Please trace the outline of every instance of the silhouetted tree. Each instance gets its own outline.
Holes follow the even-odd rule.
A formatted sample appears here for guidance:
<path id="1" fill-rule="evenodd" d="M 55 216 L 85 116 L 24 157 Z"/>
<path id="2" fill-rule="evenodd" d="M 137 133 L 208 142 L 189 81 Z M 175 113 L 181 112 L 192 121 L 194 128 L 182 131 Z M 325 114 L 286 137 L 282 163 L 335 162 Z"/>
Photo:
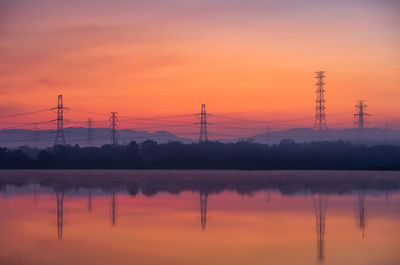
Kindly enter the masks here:
<path id="1" fill-rule="evenodd" d="M 36 151 L 26 147 L 16 150 L 0 148 L 0 168 L 122 168 L 199 169 L 383 169 L 400 170 L 400 147 L 384 145 L 371 147 L 354 145 L 344 142 L 326 142 L 296 143 L 291 140 L 285 140 L 278 144 L 269 146 L 245 141 L 234 143 L 225 144 L 217 142 L 207 142 L 187 144 L 176 142 L 161 144 L 148 140 L 139 145 L 135 141 L 125 145 L 106 145 L 99 147 L 64 146 L 60 145 L 45 149 L 39 151 L 36 157 L 32 156 Z"/>

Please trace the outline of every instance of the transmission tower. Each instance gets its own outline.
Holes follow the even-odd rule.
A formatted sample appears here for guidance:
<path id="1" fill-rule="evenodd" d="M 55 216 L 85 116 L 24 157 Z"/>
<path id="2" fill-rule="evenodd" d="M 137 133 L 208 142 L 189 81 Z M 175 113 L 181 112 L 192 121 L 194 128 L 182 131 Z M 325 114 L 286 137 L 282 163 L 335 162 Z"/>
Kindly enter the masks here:
<path id="1" fill-rule="evenodd" d="M 354 114 L 355 120 L 355 125 L 357 125 L 359 129 L 364 129 L 365 121 L 365 116 L 371 116 L 371 115 L 365 112 L 367 108 L 367 106 L 364 102 L 363 100 L 360 100 L 358 104 L 356 105 L 355 106 L 357 110 L 357 113 Z"/>
<path id="2" fill-rule="evenodd" d="M 320 72 L 316 72 L 317 83 L 316 84 L 317 87 L 316 92 L 317 96 L 316 103 L 316 110 L 314 128 L 320 132 L 327 129 L 326 115 L 325 110 L 326 110 L 325 103 L 325 98 L 324 94 L 325 92 L 324 85 L 325 71 L 318 71 Z"/>
<path id="3" fill-rule="evenodd" d="M 37 125 L 37 123 L 34 124 L 33 133 L 33 143 L 34 147 L 37 147 L 38 137 L 38 133 L 39 129 Z"/>
<path id="4" fill-rule="evenodd" d="M 202 104 L 201 108 L 201 112 L 200 117 L 201 115 L 200 128 L 200 136 L 199 141 L 201 142 L 208 141 L 207 128 L 207 117 L 206 108 L 205 104 Z"/>
<path id="5" fill-rule="evenodd" d="M 55 141 L 55 145 L 65 145 L 66 142 L 65 141 L 63 127 L 63 114 L 64 110 L 63 103 L 62 95 L 58 95 L 58 104 L 56 110 L 57 108 L 57 120 L 56 118 L 57 124 L 57 129 Z"/>
<path id="6" fill-rule="evenodd" d="M 266 128 L 266 140 L 268 145 L 270 144 L 270 140 L 271 136 L 270 138 L 271 127 L 269 126 L 268 126 Z"/>
<path id="7" fill-rule="evenodd" d="M 117 112 L 111 112 L 111 116 L 109 120 L 110 122 L 111 137 L 112 143 L 113 146 L 117 146 L 118 144 L 117 134 L 118 124 L 117 125 L 118 121 L 117 115 L 116 117 Z"/>
<path id="8" fill-rule="evenodd" d="M 389 123 L 386 123 L 385 126 L 385 130 L 389 130 L 390 128 Z"/>
<path id="9" fill-rule="evenodd" d="M 92 119 L 90 118 L 88 118 L 88 131 L 87 146 L 92 146 L 93 144 L 92 129 Z"/>

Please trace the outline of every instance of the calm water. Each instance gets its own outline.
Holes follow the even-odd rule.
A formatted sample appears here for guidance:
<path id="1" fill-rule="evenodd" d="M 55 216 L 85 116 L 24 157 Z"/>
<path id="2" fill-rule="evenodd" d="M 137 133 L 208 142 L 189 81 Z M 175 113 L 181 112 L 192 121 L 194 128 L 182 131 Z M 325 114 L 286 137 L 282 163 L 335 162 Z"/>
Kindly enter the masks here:
<path id="1" fill-rule="evenodd" d="M 336 188 L 313 185 L 307 182 L 310 188 L 297 184 L 289 191 L 277 184 L 271 188 L 253 181 L 249 186 L 237 186 L 234 182 L 220 183 L 217 191 L 209 188 L 218 184 L 203 181 L 199 184 L 161 186 L 155 181 L 148 183 L 138 182 L 125 184 L 130 175 L 157 175 L 168 183 L 177 174 L 199 179 L 205 174 L 210 178 L 215 174 L 211 171 L 148 172 L 104 171 L 49 171 L 0 171 L 1 188 L 0 193 L 0 264 L 24 265 L 85 264 L 107 265 L 144 264 L 348 264 L 356 265 L 400 264 L 400 194 L 397 189 L 385 186 L 375 190 L 363 184 Z M 279 173 L 287 176 L 296 178 L 296 184 L 308 175 L 315 177 L 337 176 L 334 172 L 293 172 Z M 217 172 L 215 177 L 233 174 L 233 180 L 247 174 L 268 179 L 269 175 L 278 173 L 257 172 L 247 173 Z M 372 173 L 357 172 L 357 178 L 366 174 L 373 174 L 395 178 L 397 173 L 376 172 Z M 105 175 L 111 178 L 122 180 L 111 184 L 102 182 Z M 90 176 L 90 180 L 78 184 L 74 182 L 82 176 Z M 73 184 L 59 180 L 74 174 Z M 340 172 L 341 176 L 353 177 L 352 172 Z M 54 182 L 48 180 L 52 174 L 59 175 Z M 9 180 L 20 177 L 19 182 Z M 98 185 L 92 182 L 98 178 Z"/>

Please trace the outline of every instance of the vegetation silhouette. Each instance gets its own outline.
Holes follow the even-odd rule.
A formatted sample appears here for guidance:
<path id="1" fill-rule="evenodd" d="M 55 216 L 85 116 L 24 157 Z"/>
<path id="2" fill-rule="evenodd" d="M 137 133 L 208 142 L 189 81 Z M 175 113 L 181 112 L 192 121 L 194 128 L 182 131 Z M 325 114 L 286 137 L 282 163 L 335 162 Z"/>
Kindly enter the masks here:
<path id="1" fill-rule="evenodd" d="M 0 168 L 7 169 L 17 168 L 58 169 L 230 169 L 253 170 L 290 169 L 333 170 L 400 170 L 400 147 L 388 145 L 371 146 L 355 145 L 344 142 L 324 142 L 296 143 L 291 140 L 284 140 L 275 145 L 268 145 L 246 142 L 230 143 L 226 144 L 217 142 L 206 142 L 187 144 L 176 142 L 161 144 L 148 140 L 139 145 L 135 141 L 125 145 L 105 145 L 101 147 L 87 147 L 60 145 L 41 150 L 33 149 L 26 146 L 15 150 L 0 148 Z"/>

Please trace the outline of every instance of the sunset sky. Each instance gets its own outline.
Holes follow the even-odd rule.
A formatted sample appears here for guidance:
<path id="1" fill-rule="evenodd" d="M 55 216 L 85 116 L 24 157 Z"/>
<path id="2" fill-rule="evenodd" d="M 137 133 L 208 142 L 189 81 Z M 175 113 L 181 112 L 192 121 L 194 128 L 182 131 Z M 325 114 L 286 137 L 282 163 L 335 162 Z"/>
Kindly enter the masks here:
<path id="1" fill-rule="evenodd" d="M 352 127 L 354 106 L 362 98 L 369 106 L 371 127 L 384 127 L 387 122 L 391 128 L 400 129 L 400 2 L 395 0 L 284 0 L 279 1 L 265 0 L 148 0 L 144 1 L 128 0 L 0 0 L 0 116 L 55 107 L 58 93 L 63 93 L 65 106 L 75 109 L 108 114 L 111 110 L 130 117 L 150 117 L 198 113 L 202 103 L 206 103 L 208 112 L 264 121 L 299 119 L 293 126 L 312 127 L 315 104 L 315 71 L 326 70 L 327 121 L 330 128 Z M 52 112 L 13 118 L 13 122 L 29 123 L 55 118 Z M 65 114 L 72 121 L 85 121 L 91 114 L 71 111 Z M 12 128 L 1 119 L 0 128 Z M 134 124 L 120 124 L 124 128 L 135 128 Z M 107 115 L 96 117 L 92 119 L 107 119 Z"/>

